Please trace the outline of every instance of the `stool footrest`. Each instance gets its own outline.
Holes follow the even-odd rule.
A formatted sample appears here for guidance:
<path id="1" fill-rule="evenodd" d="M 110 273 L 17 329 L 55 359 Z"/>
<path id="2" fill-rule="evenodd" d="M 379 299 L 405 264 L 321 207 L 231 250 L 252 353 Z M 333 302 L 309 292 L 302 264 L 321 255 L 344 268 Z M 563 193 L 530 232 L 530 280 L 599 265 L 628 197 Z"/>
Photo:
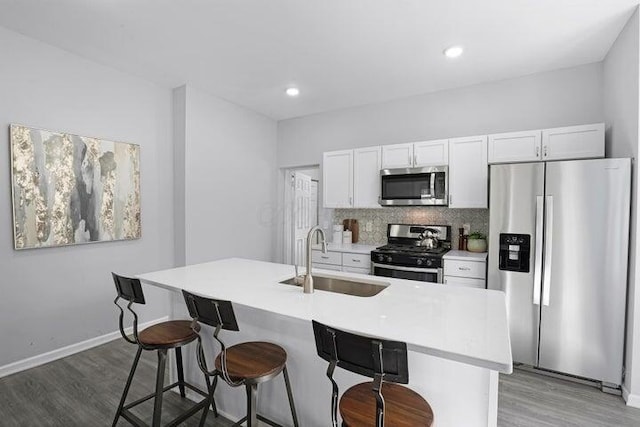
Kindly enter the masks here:
<path id="1" fill-rule="evenodd" d="M 177 386 L 182 385 L 199 394 L 204 397 L 204 399 L 193 405 L 190 409 L 168 423 L 165 427 L 171 427 L 176 426 L 184 421 L 200 410 L 208 406 L 209 402 L 209 394 L 186 382 L 182 381 L 178 381 L 166 386 L 162 390 L 163 393 Z M 155 397 L 155 393 L 152 393 L 126 405 L 122 409 L 120 415 L 136 427 L 148 427 L 148 425 L 138 417 L 131 412 L 130 409 Z"/>

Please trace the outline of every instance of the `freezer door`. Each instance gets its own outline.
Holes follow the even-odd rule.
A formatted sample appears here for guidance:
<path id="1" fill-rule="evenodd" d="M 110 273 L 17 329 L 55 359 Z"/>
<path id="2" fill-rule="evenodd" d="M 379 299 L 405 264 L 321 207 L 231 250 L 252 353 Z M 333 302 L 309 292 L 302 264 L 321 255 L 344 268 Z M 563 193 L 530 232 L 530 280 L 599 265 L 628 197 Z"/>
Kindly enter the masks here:
<path id="1" fill-rule="evenodd" d="M 536 240 L 536 234 L 542 236 L 542 198 L 544 194 L 544 163 L 531 163 L 527 164 L 490 165 L 490 223 L 487 288 L 505 291 L 506 297 L 513 361 L 535 366 L 537 362 L 541 271 L 541 247 Z M 499 237 L 501 233 L 527 234 L 531 236 L 529 273 L 499 270 Z"/>
<path id="2" fill-rule="evenodd" d="M 603 159 L 548 163 L 546 178 L 545 256 L 540 333 L 539 367 L 619 385 L 621 381 L 623 356 L 630 203 L 630 159 Z"/>

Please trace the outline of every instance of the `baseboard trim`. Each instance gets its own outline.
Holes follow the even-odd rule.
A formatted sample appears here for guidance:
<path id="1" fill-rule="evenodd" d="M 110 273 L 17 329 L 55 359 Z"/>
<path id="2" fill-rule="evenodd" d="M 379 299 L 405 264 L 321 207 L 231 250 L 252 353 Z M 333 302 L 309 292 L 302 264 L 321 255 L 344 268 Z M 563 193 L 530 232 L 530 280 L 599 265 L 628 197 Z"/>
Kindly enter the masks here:
<path id="1" fill-rule="evenodd" d="M 121 337 L 120 331 L 116 331 L 57 349 L 8 364 L 0 367 L 0 378 L 7 376 L 51 362 L 106 343 L 112 341 Z M 168 315 L 139 325 L 139 329 L 143 329 L 155 324 L 169 320 Z M 130 327 L 125 329 L 126 334 L 131 334 L 134 328 Z"/>
<path id="2" fill-rule="evenodd" d="M 627 388 L 623 385 L 622 388 L 622 396 L 628 406 L 636 408 L 640 408 L 640 395 L 634 394 L 630 394 Z"/>

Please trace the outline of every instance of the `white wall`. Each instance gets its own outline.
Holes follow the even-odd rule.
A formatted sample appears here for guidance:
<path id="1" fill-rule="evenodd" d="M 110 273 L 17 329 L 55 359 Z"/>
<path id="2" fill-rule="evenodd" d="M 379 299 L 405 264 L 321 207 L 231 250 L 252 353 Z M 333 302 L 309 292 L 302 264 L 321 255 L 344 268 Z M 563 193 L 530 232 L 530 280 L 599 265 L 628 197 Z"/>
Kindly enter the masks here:
<path id="1" fill-rule="evenodd" d="M 627 323 L 626 374 L 624 387 L 625 397 L 629 404 L 640 407 L 640 311 L 640 288 L 638 284 L 640 263 L 637 262 L 638 246 L 638 224 L 637 193 L 639 188 L 637 168 L 639 134 L 640 66 L 640 37 L 639 14 L 637 9 L 612 47 L 604 61 L 604 109 L 607 128 L 606 132 L 607 150 L 611 157 L 632 157 L 636 159 L 633 169 L 632 183 L 630 248 Z"/>
<path id="2" fill-rule="evenodd" d="M 115 288 L 110 275 L 110 271 L 131 274 L 171 267 L 173 263 L 172 163 L 171 124 L 171 96 L 170 91 L 33 40 L 0 28 L 0 166 L 0 290 L 0 367 L 33 356 L 117 330 L 117 311 L 112 302 L 115 295 Z M 26 250 L 18 252 L 13 250 L 11 194 L 10 189 L 8 126 L 13 123 L 140 144 L 141 154 L 142 239 L 135 241 L 98 243 L 71 247 Z M 142 322 L 155 319 L 167 313 L 168 299 L 163 291 L 145 288 L 148 304 L 142 312 Z"/>
<path id="3" fill-rule="evenodd" d="M 188 86 L 174 91 L 174 106 L 177 99 L 184 96 L 185 127 L 184 148 L 185 169 L 184 174 L 184 229 L 185 263 L 190 264 L 235 256 L 271 261 L 273 253 L 274 220 L 276 187 L 276 121 Z M 173 112 L 180 114 L 180 107 Z M 179 224 L 175 231 L 181 232 Z"/>
<path id="4" fill-rule="evenodd" d="M 596 63 L 578 67 L 533 75 L 525 77 L 411 97 L 390 102 L 340 110 L 278 122 L 278 165 L 282 167 L 321 163 L 321 154 L 325 151 L 422 140 L 559 126 L 603 121 L 602 64 Z"/>

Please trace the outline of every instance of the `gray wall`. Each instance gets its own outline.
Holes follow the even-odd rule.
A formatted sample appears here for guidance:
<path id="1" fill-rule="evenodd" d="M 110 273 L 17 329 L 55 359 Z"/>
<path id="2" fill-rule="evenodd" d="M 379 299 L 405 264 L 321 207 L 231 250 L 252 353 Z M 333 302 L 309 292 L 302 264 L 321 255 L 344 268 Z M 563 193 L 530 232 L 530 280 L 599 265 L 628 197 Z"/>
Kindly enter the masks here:
<path id="1" fill-rule="evenodd" d="M 640 265 L 637 261 L 638 245 L 638 212 L 637 205 L 638 180 L 637 167 L 639 132 L 639 115 L 640 37 L 639 14 L 637 8 L 609 52 L 604 61 L 604 109 L 607 127 L 606 134 L 608 154 L 612 157 L 632 157 L 636 159 L 633 170 L 631 203 L 632 207 L 631 218 L 628 302 L 626 364 L 627 372 L 625 382 L 626 391 L 634 395 L 635 405 L 640 405 L 640 312 L 640 287 L 637 282 L 640 277 L 638 270 Z"/>
<path id="2" fill-rule="evenodd" d="M 602 63 L 596 63 L 578 67 L 533 75 L 526 77 L 478 85 L 417 96 L 385 103 L 346 109 L 282 121 L 278 122 L 278 163 L 279 167 L 315 164 L 321 163 L 322 152 L 342 149 L 452 137 L 588 123 L 603 121 Z"/>
<path id="3" fill-rule="evenodd" d="M 0 283 L 0 336 L 2 340 L 0 366 L 117 330 L 117 312 L 112 303 L 115 293 L 110 271 L 131 274 L 171 267 L 173 263 L 173 243 L 171 111 L 171 96 L 170 91 L 94 63 L 4 29 L 0 28 L 0 147 L 0 163 L 2 171 L 0 175 Z M 135 241 L 99 243 L 81 246 L 28 250 L 17 252 L 13 250 L 11 195 L 10 190 L 8 125 L 13 123 L 140 144 L 141 154 L 142 239 Z M 148 304 L 143 311 L 142 322 L 166 315 L 169 301 L 164 292 L 146 288 Z"/>
<path id="4" fill-rule="evenodd" d="M 275 202 L 276 154 L 276 122 L 259 114 L 187 86 L 182 94 L 182 88 L 174 92 L 174 103 L 184 96 L 185 129 L 184 144 L 184 196 L 176 202 L 184 204 L 184 229 L 180 223 L 176 228 L 177 233 L 184 232 L 184 261 L 189 264 L 236 256 L 261 260 L 271 260 L 273 254 L 274 216 L 277 206 Z"/>

